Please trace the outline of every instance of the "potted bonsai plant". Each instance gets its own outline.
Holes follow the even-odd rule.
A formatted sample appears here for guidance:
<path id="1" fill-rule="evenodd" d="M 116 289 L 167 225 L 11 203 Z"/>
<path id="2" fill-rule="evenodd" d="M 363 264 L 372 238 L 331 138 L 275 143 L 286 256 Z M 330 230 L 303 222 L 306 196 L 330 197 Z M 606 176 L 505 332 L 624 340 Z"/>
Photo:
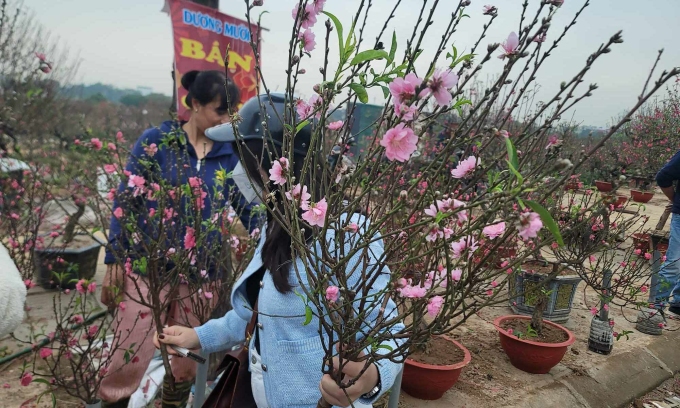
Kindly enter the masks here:
<path id="1" fill-rule="evenodd" d="M 632 200 L 639 203 L 648 203 L 654 196 L 654 182 L 653 178 L 646 177 L 644 178 L 639 178 L 636 184 L 637 189 L 630 189 Z"/>
<path id="2" fill-rule="evenodd" d="M 537 308 L 544 308 L 541 312 L 544 318 L 553 322 L 564 323 L 569 319 L 574 297 L 577 287 L 581 280 L 577 273 L 569 268 L 563 268 L 558 272 L 558 264 L 544 260 L 529 260 L 523 263 L 519 272 L 514 274 L 513 278 L 509 279 L 509 302 L 513 312 L 522 315 L 534 315 Z M 545 288 L 546 299 L 542 299 L 536 292 L 536 288 Z M 555 276 L 548 279 L 551 275 Z"/>
<path id="3" fill-rule="evenodd" d="M 53 288 L 58 285 L 62 287 L 71 289 L 75 287 L 74 281 L 82 279 L 92 279 L 96 272 L 97 264 L 102 243 L 97 240 L 89 233 L 78 233 L 77 229 L 81 217 L 85 214 L 86 206 L 85 199 L 73 195 L 72 200 L 75 205 L 75 211 L 67 216 L 67 221 L 61 234 L 53 234 L 47 245 L 34 248 L 34 258 L 36 270 L 37 283 L 46 288 Z"/>

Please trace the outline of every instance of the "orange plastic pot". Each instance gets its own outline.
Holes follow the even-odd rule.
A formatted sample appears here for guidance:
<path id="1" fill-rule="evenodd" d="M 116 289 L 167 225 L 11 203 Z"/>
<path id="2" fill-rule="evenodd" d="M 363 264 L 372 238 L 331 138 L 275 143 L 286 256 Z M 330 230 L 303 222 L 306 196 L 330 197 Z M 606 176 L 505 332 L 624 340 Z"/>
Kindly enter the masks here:
<path id="1" fill-rule="evenodd" d="M 508 316 L 502 316 L 494 320 L 494 325 L 499 333 L 501 345 L 508 356 L 512 365 L 523 371 L 534 374 L 546 374 L 561 361 L 570 345 L 574 343 L 575 337 L 572 332 L 560 325 L 546 320 L 543 321 L 545 325 L 551 326 L 559 329 L 568 334 L 568 338 L 565 342 L 559 343 L 543 343 L 521 339 L 514 335 L 509 334 L 501 327 L 504 322 L 508 320 L 526 320 L 528 324 L 532 318 L 528 316 L 510 315 Z"/>
<path id="2" fill-rule="evenodd" d="M 452 388 L 459 378 L 463 368 L 469 364 L 471 360 L 471 354 L 463 345 L 452 339 L 445 336 L 441 336 L 445 339 L 453 343 L 463 351 L 465 356 L 462 362 L 451 365 L 433 365 L 421 363 L 415 361 L 407 358 L 405 362 L 401 389 L 412 397 L 424 400 L 436 400 L 441 398 L 445 392 Z"/>

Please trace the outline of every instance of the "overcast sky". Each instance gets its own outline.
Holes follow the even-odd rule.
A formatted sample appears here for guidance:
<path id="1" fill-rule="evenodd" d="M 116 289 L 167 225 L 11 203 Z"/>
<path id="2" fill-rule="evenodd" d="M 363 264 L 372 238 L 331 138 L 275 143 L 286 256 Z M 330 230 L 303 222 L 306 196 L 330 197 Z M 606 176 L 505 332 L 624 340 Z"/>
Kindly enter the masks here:
<path id="1" fill-rule="evenodd" d="M 543 69 L 537 80 L 541 85 L 541 98 L 547 98 L 558 88 L 561 81 L 567 80 L 580 70 L 589 54 L 618 30 L 623 30 L 624 42 L 599 61 L 586 79 L 586 83 L 596 82 L 600 87 L 593 97 L 579 104 L 573 113 L 576 120 L 586 125 L 604 126 L 615 116 L 631 106 L 640 92 L 659 48 L 666 48 L 660 67 L 680 66 L 679 28 L 680 0 L 594 0 Z M 147 86 L 157 92 L 172 94 L 172 83 L 170 75 L 173 52 L 170 17 L 161 12 L 164 0 L 24 0 L 24 4 L 34 12 L 36 19 L 81 57 L 82 61 L 76 81 L 86 83 L 101 82 L 127 88 Z M 285 85 L 285 67 L 292 20 L 290 11 L 297 0 L 264 0 L 264 9 L 271 12 L 263 17 L 263 25 L 271 30 L 264 34 L 262 63 L 266 80 L 271 87 L 282 89 Z M 471 18 L 465 20 L 451 40 L 460 49 L 469 49 L 481 32 L 483 22 L 489 18 L 482 15 L 482 6 L 489 4 L 499 7 L 499 16 L 482 44 L 504 41 L 510 31 L 517 31 L 522 0 L 473 0 L 467 11 Z M 415 24 L 422 0 L 404 0 L 388 31 L 396 30 L 400 46 L 398 55 L 402 55 L 403 47 Z M 436 20 L 425 43 L 424 61 L 434 52 L 457 0 L 442 0 L 436 14 Z M 374 0 L 366 32 L 367 44 L 372 44 L 395 0 Z M 307 73 L 300 84 L 299 93 L 309 95 L 312 86 L 320 80 L 318 68 L 323 62 L 322 47 L 318 46 L 311 59 L 306 60 Z M 566 0 L 554 21 L 547 41 L 553 40 L 586 0 Z M 327 0 L 325 10 L 335 14 L 348 27 L 359 0 Z M 221 0 L 221 12 L 244 18 L 245 8 L 243 0 Z M 485 68 L 482 80 L 502 70 L 502 62 L 494 58 Z M 324 19 L 320 19 L 315 28 L 318 44 L 322 40 Z M 371 93 L 371 102 L 380 102 L 382 93 Z M 534 11 L 540 0 L 530 0 L 530 8 Z M 385 42 L 389 48 L 389 37 Z"/>

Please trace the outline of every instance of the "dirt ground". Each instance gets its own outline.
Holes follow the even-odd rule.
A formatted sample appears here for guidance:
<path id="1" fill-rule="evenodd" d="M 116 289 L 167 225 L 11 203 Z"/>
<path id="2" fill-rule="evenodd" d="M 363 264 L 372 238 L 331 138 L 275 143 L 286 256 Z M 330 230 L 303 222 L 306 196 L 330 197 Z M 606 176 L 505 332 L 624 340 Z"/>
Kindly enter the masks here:
<path id="1" fill-rule="evenodd" d="M 603 362 L 607 357 L 588 351 L 587 341 L 591 319 L 590 308 L 597 305 L 598 299 L 593 290 L 587 290 L 582 283 L 578 289 L 569 321 L 564 325 L 575 333 L 577 340 L 567 353 L 563 361 L 547 375 L 532 375 L 522 372 L 511 366 L 498 341 L 498 335 L 492 323 L 496 317 L 513 313 L 507 305 L 501 305 L 484 310 L 456 330 L 452 336 L 466 346 L 472 354 L 472 362 L 464 369 L 459 382 L 438 402 L 450 407 L 502 407 L 509 406 L 536 387 L 553 382 L 568 374 L 582 372 Z M 19 382 L 24 358 L 18 358 L 7 364 L 0 366 L 0 407 L 51 407 L 51 399 L 47 396 L 39 405 L 34 400 L 45 389 L 43 385 L 35 384 L 23 388 Z M 653 337 L 634 331 L 637 312 L 631 309 L 612 309 L 609 316 L 615 319 L 617 331 L 629 330 L 634 332 L 628 340 L 623 339 L 615 343 L 612 354 L 623 353 L 645 346 Z M 35 288 L 30 291 L 27 303 L 31 310 L 32 321 L 39 325 L 45 325 L 47 332 L 50 328 L 50 320 L 52 293 Z M 644 209 L 650 218 L 647 227 L 654 228 L 667 202 L 661 193 L 657 192 L 656 196 Z M 0 357 L 11 354 L 26 347 L 11 339 L 0 339 Z M 400 407 L 412 407 L 435 406 L 428 402 L 417 400 L 402 393 Z M 57 407 L 79 407 L 80 403 L 70 396 L 58 395 Z M 105 271 L 102 251 L 96 279 L 101 282 Z M 680 330 L 680 323 L 671 321 L 667 330 Z M 23 339 L 29 331 L 24 326 L 16 334 Z M 386 399 L 375 406 L 381 408 L 386 406 Z M 629 195 L 627 190 L 619 189 L 620 194 Z"/>
<path id="2" fill-rule="evenodd" d="M 680 373 L 673 378 L 666 381 L 654 390 L 643 396 L 637 399 L 630 404 L 629 408 L 646 408 L 644 404 L 653 407 L 652 402 L 661 403 L 667 398 L 675 397 L 676 398 L 680 398 Z"/>

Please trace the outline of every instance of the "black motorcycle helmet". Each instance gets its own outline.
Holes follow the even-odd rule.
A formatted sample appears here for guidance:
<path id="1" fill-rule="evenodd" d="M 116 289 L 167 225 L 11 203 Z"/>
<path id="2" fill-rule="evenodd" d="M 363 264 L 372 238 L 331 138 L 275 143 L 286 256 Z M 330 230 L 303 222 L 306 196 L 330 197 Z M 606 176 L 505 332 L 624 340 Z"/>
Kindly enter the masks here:
<path id="1" fill-rule="evenodd" d="M 271 93 L 253 97 L 243 104 L 239 112 L 241 120 L 238 126 L 239 140 L 266 139 L 279 146 L 283 146 L 284 130 L 283 119 L 287 100 L 286 95 Z M 204 134 L 210 139 L 219 142 L 233 142 L 238 141 L 230 122 L 207 129 Z M 308 124 L 296 133 L 294 140 L 294 153 L 300 155 L 306 155 L 309 149 L 312 135 L 312 125 Z M 264 122 L 266 122 L 268 133 L 265 133 Z"/>

